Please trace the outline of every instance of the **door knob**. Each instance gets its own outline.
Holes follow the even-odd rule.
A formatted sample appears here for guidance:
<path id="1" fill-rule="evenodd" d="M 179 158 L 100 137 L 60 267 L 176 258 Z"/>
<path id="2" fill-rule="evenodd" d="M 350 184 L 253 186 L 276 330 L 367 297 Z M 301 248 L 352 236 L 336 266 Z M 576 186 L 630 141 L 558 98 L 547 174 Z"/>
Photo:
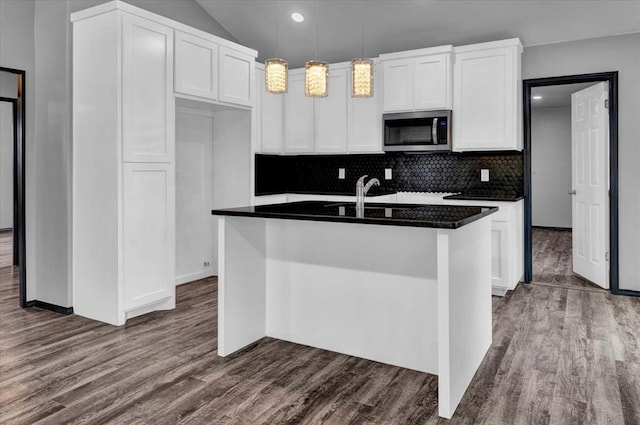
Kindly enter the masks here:
<path id="1" fill-rule="evenodd" d="M 575 190 L 570 190 L 569 189 L 568 194 L 572 195 L 576 195 L 576 190 L 574 189 Z"/>

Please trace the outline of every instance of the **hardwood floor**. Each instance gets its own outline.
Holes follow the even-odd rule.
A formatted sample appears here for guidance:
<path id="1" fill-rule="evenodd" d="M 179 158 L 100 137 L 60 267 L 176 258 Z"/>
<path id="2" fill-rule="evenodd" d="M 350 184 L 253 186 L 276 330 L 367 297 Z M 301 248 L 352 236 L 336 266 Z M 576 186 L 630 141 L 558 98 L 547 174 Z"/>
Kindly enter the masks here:
<path id="1" fill-rule="evenodd" d="M 10 230 L 2 230 L 0 233 L 0 268 L 11 266 L 13 263 L 13 232 Z"/>
<path id="2" fill-rule="evenodd" d="M 451 421 L 437 418 L 437 377 L 331 352 L 267 338 L 228 358 L 216 357 L 216 310 L 217 284 L 214 278 L 178 287 L 178 302 L 175 311 L 153 313 L 130 321 L 124 327 L 114 327 L 72 315 L 64 316 L 43 310 L 18 308 L 16 267 L 0 268 L 0 424 L 435 424 L 614 424 L 640 425 L 640 298 L 613 296 L 606 292 L 538 285 L 520 286 L 503 298 L 493 298 L 494 324 L 493 344 Z"/>
<path id="3" fill-rule="evenodd" d="M 551 228 L 533 227 L 532 232 L 533 281 L 533 283 L 551 285 L 555 285 L 570 288 L 607 291 L 573 273 L 572 256 L 572 234 L 570 229 L 564 230 L 560 230 Z"/>

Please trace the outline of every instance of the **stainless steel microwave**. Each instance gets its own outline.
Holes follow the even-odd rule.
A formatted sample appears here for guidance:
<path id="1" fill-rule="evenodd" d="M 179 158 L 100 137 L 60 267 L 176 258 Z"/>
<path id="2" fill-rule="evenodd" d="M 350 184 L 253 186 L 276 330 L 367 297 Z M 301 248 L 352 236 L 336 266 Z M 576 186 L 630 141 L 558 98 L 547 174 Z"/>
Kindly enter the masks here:
<path id="1" fill-rule="evenodd" d="M 384 142 L 384 151 L 391 152 L 405 151 L 409 152 L 432 151 L 451 151 L 451 126 L 452 110 L 438 110 L 436 111 L 421 111 L 401 113 L 391 113 L 383 114 Z"/>

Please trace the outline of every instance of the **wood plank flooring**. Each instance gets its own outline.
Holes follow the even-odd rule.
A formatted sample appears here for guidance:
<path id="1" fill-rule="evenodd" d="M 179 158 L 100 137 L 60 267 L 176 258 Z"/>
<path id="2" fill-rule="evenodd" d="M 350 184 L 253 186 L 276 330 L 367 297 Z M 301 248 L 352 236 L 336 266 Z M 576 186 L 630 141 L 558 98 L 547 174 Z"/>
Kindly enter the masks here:
<path id="1" fill-rule="evenodd" d="M 18 308 L 17 269 L 11 266 L 0 268 L 0 424 L 425 424 L 613 424 L 640 425 L 640 298 L 613 296 L 607 292 L 539 285 L 520 285 L 503 298 L 493 298 L 494 327 L 493 344 L 451 421 L 437 418 L 437 377 L 405 369 L 268 338 L 228 358 L 216 357 L 217 280 L 211 278 L 178 287 L 177 309 L 130 320 L 125 327 L 114 327 L 72 315 L 64 316 L 37 309 Z"/>
<path id="2" fill-rule="evenodd" d="M 545 284 L 563 287 L 580 289 L 601 290 L 603 289 L 573 273 L 572 256 L 572 234 L 571 229 L 561 230 L 552 228 L 532 227 L 533 282 L 541 284 Z"/>

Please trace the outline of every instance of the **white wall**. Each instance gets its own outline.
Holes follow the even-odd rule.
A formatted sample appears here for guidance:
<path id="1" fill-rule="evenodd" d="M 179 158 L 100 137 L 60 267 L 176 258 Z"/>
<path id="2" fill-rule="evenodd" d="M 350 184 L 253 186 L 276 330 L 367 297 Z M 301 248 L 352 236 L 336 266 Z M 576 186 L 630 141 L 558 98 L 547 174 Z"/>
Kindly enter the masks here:
<path id="1" fill-rule="evenodd" d="M 13 229 L 13 143 L 14 139 L 13 135 L 14 131 L 13 124 L 13 103 L 9 102 L 0 102 L 0 229 Z"/>
<path id="2" fill-rule="evenodd" d="M 27 289 L 27 300 L 37 299 L 36 282 L 33 278 L 36 267 L 35 247 L 40 240 L 35 228 L 36 202 L 36 190 L 34 177 L 35 159 L 34 152 L 36 144 L 34 137 L 35 109 L 36 100 L 35 89 L 35 53 L 34 30 L 35 0 L 0 0 L 0 66 L 22 70 L 26 71 L 25 78 L 25 159 L 26 181 L 25 195 L 26 211 L 26 225 Z"/>
<path id="3" fill-rule="evenodd" d="M 211 215 L 213 188 L 213 166 L 214 120 L 212 112 L 177 107 L 176 114 L 176 258 L 176 283 L 180 284 L 203 278 L 217 273 L 217 240 L 214 240 L 214 221 Z M 209 262 L 208 267 L 203 264 Z"/>
<path id="4" fill-rule="evenodd" d="M 523 79 L 613 71 L 619 71 L 619 193 L 619 212 L 620 228 L 619 237 L 620 259 L 620 288 L 640 291 L 640 169 L 640 138 L 638 130 L 638 117 L 640 117 L 640 33 L 625 35 L 529 47 L 524 49 L 523 62 Z"/>
<path id="5" fill-rule="evenodd" d="M 56 1 L 0 0 L 0 66 L 26 70 L 26 189 L 27 285 L 27 300 L 35 299 L 62 306 L 72 306 L 70 270 L 71 188 L 71 91 L 72 27 L 70 21 L 70 13 L 103 3 L 107 0 L 60 0 Z M 137 0 L 130 3 L 222 37 L 229 38 L 229 34 L 193 0 L 172 0 L 154 1 Z"/>
<path id="6" fill-rule="evenodd" d="M 531 149 L 532 171 L 532 225 L 539 226 L 568 228 L 572 227 L 571 202 L 571 196 L 567 193 L 571 188 L 571 107 L 552 107 L 550 108 L 533 108 L 531 115 Z"/>
<path id="7" fill-rule="evenodd" d="M 251 178 L 252 174 L 251 165 L 251 111 L 228 110 L 215 112 L 214 141 L 214 162 L 213 177 L 214 185 L 213 208 L 229 208 L 249 205 L 251 201 Z"/>

